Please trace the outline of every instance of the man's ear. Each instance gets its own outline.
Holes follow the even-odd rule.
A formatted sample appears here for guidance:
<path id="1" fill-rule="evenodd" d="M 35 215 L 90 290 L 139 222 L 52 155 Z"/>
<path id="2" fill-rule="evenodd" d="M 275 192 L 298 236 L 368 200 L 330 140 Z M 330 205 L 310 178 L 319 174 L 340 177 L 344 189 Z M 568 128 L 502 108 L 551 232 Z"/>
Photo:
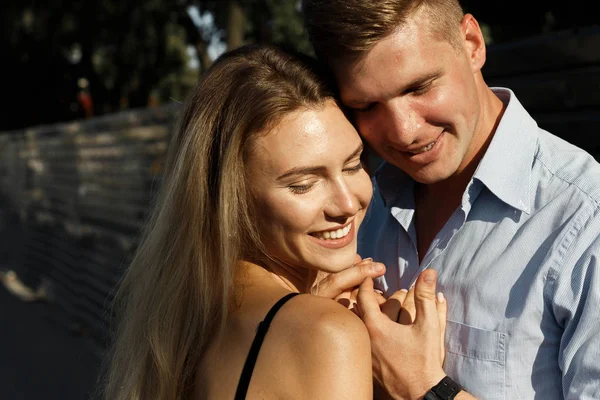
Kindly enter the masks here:
<path id="1" fill-rule="evenodd" d="M 470 14 L 465 14 L 461 23 L 461 34 L 465 48 L 471 64 L 473 72 L 477 72 L 481 70 L 486 60 L 486 48 L 484 36 L 478 23 L 474 16 Z"/>

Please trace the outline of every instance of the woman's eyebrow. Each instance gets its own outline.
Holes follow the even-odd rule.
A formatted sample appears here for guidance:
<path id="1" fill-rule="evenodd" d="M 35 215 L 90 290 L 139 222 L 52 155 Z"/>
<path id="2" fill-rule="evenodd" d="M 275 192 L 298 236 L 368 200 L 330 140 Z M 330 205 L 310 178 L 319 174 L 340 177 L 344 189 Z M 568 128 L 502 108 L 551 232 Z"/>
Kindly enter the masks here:
<path id="1" fill-rule="evenodd" d="M 277 180 L 283 180 L 290 177 L 290 176 L 297 175 L 307 175 L 314 174 L 325 169 L 327 167 L 323 166 L 312 166 L 308 167 L 296 167 L 291 169 L 287 171 L 283 174 L 278 177 Z"/>
<path id="2" fill-rule="evenodd" d="M 347 158 L 345 162 L 348 162 L 355 158 L 359 156 L 363 150 L 364 146 L 363 143 L 360 143 L 359 145 L 353 153 Z"/>
<path id="3" fill-rule="evenodd" d="M 300 167 L 293 168 L 287 171 L 278 177 L 277 180 L 283 180 L 290 177 L 296 175 L 308 175 L 315 174 L 326 169 L 326 167 L 321 165 L 316 166 Z M 346 163 L 359 156 L 363 149 L 363 144 L 361 143 L 347 158 L 344 163 Z"/>

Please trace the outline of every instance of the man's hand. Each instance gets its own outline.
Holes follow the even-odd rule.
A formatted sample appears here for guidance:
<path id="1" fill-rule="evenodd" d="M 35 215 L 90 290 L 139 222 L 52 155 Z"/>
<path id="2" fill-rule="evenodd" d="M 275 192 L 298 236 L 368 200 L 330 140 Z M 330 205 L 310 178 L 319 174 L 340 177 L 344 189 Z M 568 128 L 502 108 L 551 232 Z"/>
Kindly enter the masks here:
<path id="1" fill-rule="evenodd" d="M 446 303 L 441 296 L 436 296 L 436 270 L 427 269 L 418 278 L 413 292 L 402 291 L 396 292 L 381 306 L 373 287 L 373 281 L 368 277 L 360 286 L 358 297 L 359 315 L 363 320 L 369 332 L 371 339 L 374 379 L 395 399 L 413 399 L 422 398 L 430 388 L 437 384 L 445 375 L 442 368 L 443 360 L 443 338 L 446 316 Z"/>
<path id="2" fill-rule="evenodd" d="M 381 263 L 375 262 L 369 258 L 363 260 L 357 255 L 355 264 L 346 269 L 336 273 L 329 274 L 324 278 L 315 283 L 311 288 L 312 294 L 333 299 L 341 303 L 351 309 L 356 300 L 359 285 L 367 278 L 375 278 L 381 276 L 385 273 L 385 266 Z"/>
<path id="3" fill-rule="evenodd" d="M 391 295 L 382 305 L 379 296 L 377 299 L 380 303 L 382 312 L 387 315 L 390 320 L 395 321 L 403 325 L 409 325 L 414 323 L 416 317 L 415 294 L 415 286 L 411 286 L 410 290 L 402 289 Z M 437 305 L 437 309 L 440 326 L 441 360 L 442 366 L 445 358 L 445 333 L 447 318 L 447 305 L 442 293 L 438 293 L 436 297 Z"/>

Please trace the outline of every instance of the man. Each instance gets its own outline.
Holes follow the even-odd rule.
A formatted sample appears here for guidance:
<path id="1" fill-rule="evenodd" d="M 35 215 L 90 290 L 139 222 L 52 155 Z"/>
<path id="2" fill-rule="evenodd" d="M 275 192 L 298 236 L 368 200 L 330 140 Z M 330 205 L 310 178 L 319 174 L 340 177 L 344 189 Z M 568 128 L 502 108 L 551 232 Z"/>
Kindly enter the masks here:
<path id="1" fill-rule="evenodd" d="M 481 73 L 486 57 L 485 41 L 476 18 L 463 12 L 458 0 L 304 0 L 303 7 L 307 30 L 318 57 L 329 65 L 337 81 L 340 96 L 360 134 L 385 162 L 373 176 L 380 199 L 374 203 L 373 215 L 360 227 L 364 246 L 359 252 L 363 257 L 370 256 L 386 265 L 384 288 L 387 294 L 412 285 L 422 271 L 435 270 L 438 287 L 448 299 L 444 365 L 442 371 L 433 336 L 426 329 L 397 324 L 382 316 L 370 293 L 370 280 L 365 281 L 359 304 L 373 343 L 374 374 L 393 398 L 468 398 L 501 399 L 600 399 L 600 286 L 600 167 L 592 156 L 538 127 L 509 88 L 488 88 Z M 421 306 L 421 321 L 435 319 L 434 313 L 425 313 Z M 435 273 L 426 276 L 433 283 Z"/>

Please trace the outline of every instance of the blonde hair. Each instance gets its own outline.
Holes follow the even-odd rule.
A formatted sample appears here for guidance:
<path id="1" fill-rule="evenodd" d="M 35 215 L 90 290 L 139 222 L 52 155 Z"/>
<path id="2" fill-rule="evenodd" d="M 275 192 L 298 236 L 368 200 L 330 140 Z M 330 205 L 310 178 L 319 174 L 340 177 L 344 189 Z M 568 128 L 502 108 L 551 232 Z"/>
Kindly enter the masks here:
<path id="1" fill-rule="evenodd" d="M 187 100 L 169 145 L 166 168 L 161 189 L 139 248 L 119 287 L 115 302 L 119 322 L 102 385 L 105 399 L 155 399 L 173 400 L 183 398 L 190 390 L 197 365 L 211 335 L 221 334 L 232 300 L 233 272 L 239 261 L 260 253 L 262 248 L 252 215 L 252 206 L 244 167 L 248 150 L 258 135 L 265 133 L 286 114 L 298 109 L 319 107 L 334 97 L 328 81 L 313 59 L 272 46 L 247 45 L 222 55 L 205 74 Z"/>
<path id="2" fill-rule="evenodd" d="M 458 46 L 458 30 L 464 13 L 458 0 L 303 0 L 302 7 L 304 22 L 311 43 L 317 56 L 328 61 L 336 60 L 357 59 L 372 48 L 378 42 L 387 37 L 400 28 L 419 10 L 424 10 L 430 22 L 429 30 L 437 39 L 449 41 L 454 47 Z"/>

